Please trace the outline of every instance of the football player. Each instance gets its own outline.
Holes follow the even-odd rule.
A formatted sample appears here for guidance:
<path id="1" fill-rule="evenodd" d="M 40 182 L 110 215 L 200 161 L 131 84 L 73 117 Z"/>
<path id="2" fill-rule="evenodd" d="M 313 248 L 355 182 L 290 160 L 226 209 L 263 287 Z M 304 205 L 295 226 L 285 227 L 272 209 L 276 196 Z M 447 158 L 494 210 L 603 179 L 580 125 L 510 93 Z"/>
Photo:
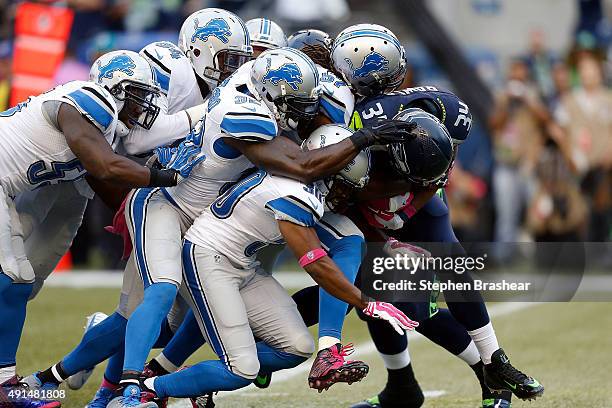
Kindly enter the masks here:
<path id="1" fill-rule="evenodd" d="M 253 57 L 256 58 L 263 52 L 267 50 L 281 48 L 287 46 L 287 39 L 284 32 L 280 26 L 275 22 L 265 18 L 254 18 L 245 23 L 249 33 L 253 50 Z"/>
<path id="2" fill-rule="evenodd" d="M 139 52 L 153 69 L 160 88 L 160 95 L 155 100 L 162 112 L 149 129 L 133 128 L 121 140 L 126 153 L 134 155 L 148 154 L 157 146 L 170 144 L 184 138 L 191 128 L 203 115 L 203 101 L 215 87 L 241 64 L 250 59 L 251 51 L 244 23 L 234 14 L 218 9 L 206 9 L 196 12 L 186 19 L 184 26 L 191 33 L 181 36 L 180 48 L 168 42 L 151 43 Z M 87 370 L 76 369 L 106 359 L 114 350 L 114 341 L 117 337 L 117 331 L 125 331 L 126 317 L 121 314 L 125 306 L 121 306 L 118 313 L 114 313 L 100 325 L 90 328 L 77 348 L 62 360 L 62 364 L 54 364 L 56 376 L 51 368 L 39 373 L 42 378 L 26 377 L 31 387 L 62 382 L 70 374 L 78 374 L 78 381 L 70 381 L 71 388 L 80 388 L 88 377 L 85 373 L 94 365 L 86 366 Z M 123 364 L 123 355 L 117 355 L 112 358 L 107 371 L 110 381 L 105 384 L 117 383 L 119 379 L 111 376 L 114 365 Z M 124 222 L 116 228 L 130 241 Z M 120 204 L 126 192 L 115 194 Z M 116 221 L 124 218 L 122 214 L 115 217 Z M 132 262 L 128 262 L 128 268 L 135 268 Z"/>
<path id="3" fill-rule="evenodd" d="M 268 372 L 294 367 L 307 359 L 314 350 L 313 341 L 292 300 L 285 290 L 271 275 L 260 268 L 255 253 L 266 245 L 286 242 L 304 269 L 323 287 L 333 295 L 358 308 L 372 318 L 384 320 L 400 333 L 414 328 L 414 323 L 387 303 L 364 299 L 360 291 L 350 283 L 322 248 L 313 226 L 324 213 L 323 197 L 316 183 L 307 185 L 292 179 L 273 176 L 259 169 L 226 189 L 196 220 L 184 236 L 183 255 L 185 284 L 180 291 L 195 312 L 200 328 L 220 359 L 202 362 L 173 374 L 144 380 L 142 387 L 154 397 L 192 397 L 215 391 L 239 389 L 251 383 L 261 368 Z M 352 132 L 342 126 L 324 131 L 328 145 L 352 136 Z M 360 166 L 359 179 L 366 180 L 368 166 Z M 320 146 L 320 134 L 315 134 L 319 140 L 305 143 L 310 147 Z M 351 179 L 355 180 L 355 167 L 339 171 L 353 173 Z M 355 159 L 368 162 L 366 151 Z M 154 403 L 145 402 L 137 408 L 154 407 Z M 120 406 L 119 399 L 111 401 L 110 407 Z"/>
<path id="4" fill-rule="evenodd" d="M 116 130 L 119 125 L 129 128 L 136 126 L 151 127 L 160 110 L 152 101 L 158 91 L 153 74 L 148 64 L 138 54 L 127 51 L 108 53 L 93 64 L 99 74 L 95 81 L 75 81 L 57 87 L 43 94 L 31 98 L 0 114 L 3 125 L 0 135 L 6 148 L 3 153 L 1 169 L 4 176 L 0 182 L 0 263 L 2 267 L 0 274 L 1 313 L 6 323 L 0 332 L 0 385 L 0 394 L 19 384 L 15 372 L 15 356 L 25 317 L 26 304 L 32 290 L 35 277 L 34 270 L 26 255 L 23 230 L 15 208 L 14 198 L 21 193 L 34 190 L 40 187 L 78 180 L 86 174 L 102 182 L 128 187 L 149 186 L 171 186 L 177 184 L 179 171 L 184 168 L 171 166 L 162 170 L 149 169 L 112 152 L 119 141 Z M 45 402 L 27 401 L 19 401 L 26 406 L 44 406 Z M 182 149 L 178 154 L 187 158 L 197 149 Z"/>
<path id="5" fill-rule="evenodd" d="M 394 36 L 383 26 L 353 26 L 343 31 L 334 42 L 331 56 L 335 70 L 349 83 L 355 92 L 363 97 L 376 95 L 393 89 L 401 83 L 404 75 L 401 62 L 403 49 L 399 43 L 393 43 Z M 474 302 L 449 304 L 454 316 L 468 330 L 485 365 L 483 382 L 492 388 L 511 390 L 520 398 L 532 398 L 542 394 L 543 388 L 538 382 L 512 367 L 497 343 L 484 303 Z M 466 105 L 434 90 L 428 95 L 417 89 L 395 98 L 381 96 L 376 100 L 365 99 L 355 110 L 362 114 L 355 118 L 354 126 L 394 115 L 403 109 L 414 106 L 430 111 L 444 121 L 458 143 L 463 142 L 471 125 L 471 117 Z M 405 219 L 413 215 L 427 198 L 426 193 L 419 197 L 404 194 L 385 202 L 387 208 L 379 208 L 375 205 L 370 206 L 371 220 L 377 220 L 377 226 L 390 225 L 399 218 L 393 212 L 403 207 Z M 443 217 L 444 213 L 432 209 L 441 206 L 435 204 L 438 199 L 434 197 L 427 205 L 432 211 L 432 225 L 439 225 L 435 228 L 420 228 L 419 231 L 437 231 L 436 240 L 457 242 L 447 217 Z M 395 379 L 402 377 L 400 368 L 406 368 L 408 359 L 400 351 L 406 347 L 385 347 L 383 343 L 381 347 L 404 361 L 401 367 L 394 366 L 389 370 L 390 380 L 388 386 L 402 383 L 391 379 L 393 373 Z M 405 402 L 406 393 L 387 390 L 379 396 L 383 399 L 394 393 L 394 401 L 387 399 L 388 405 L 395 402 Z M 506 401 L 492 401 L 490 392 L 483 387 L 483 405 L 510 404 Z M 408 152 L 401 150 L 392 150 L 394 161 L 402 172 L 401 162 Z M 473 367 L 478 375 L 483 366 L 477 362 Z M 418 241 L 425 242 L 432 239 L 433 235 L 423 236 Z M 376 343 L 381 344 L 386 336 L 381 335 Z M 386 183 L 382 187 L 388 190 L 390 186 Z M 384 101 L 388 101 L 393 107 L 386 105 Z M 435 219 L 434 214 L 443 215 Z M 472 294 L 471 300 L 479 295 Z M 430 197 L 435 189 L 430 189 Z M 406 380 L 411 376 L 405 375 Z"/>

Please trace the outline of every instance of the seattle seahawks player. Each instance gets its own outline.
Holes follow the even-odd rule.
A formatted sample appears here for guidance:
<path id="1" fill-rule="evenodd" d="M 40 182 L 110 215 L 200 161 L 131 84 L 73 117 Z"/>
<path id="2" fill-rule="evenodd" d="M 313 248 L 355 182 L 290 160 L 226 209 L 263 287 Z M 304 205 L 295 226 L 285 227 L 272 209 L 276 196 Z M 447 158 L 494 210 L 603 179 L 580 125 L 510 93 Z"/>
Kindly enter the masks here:
<path id="1" fill-rule="evenodd" d="M 254 18 L 245 23 L 250 35 L 254 58 L 258 57 L 263 52 L 270 49 L 275 49 L 285 47 L 287 46 L 287 39 L 284 32 L 280 26 L 275 22 L 265 18 Z"/>
<path id="2" fill-rule="evenodd" d="M 284 289 L 271 275 L 260 268 L 255 256 L 258 249 L 270 244 L 287 243 L 304 269 L 329 292 L 360 309 L 373 318 L 384 320 L 400 333 L 415 327 L 413 322 L 390 305 L 385 303 L 363 298 L 359 290 L 350 283 L 322 248 L 313 226 L 323 214 L 323 197 L 315 184 L 306 185 L 296 180 L 273 176 L 260 169 L 238 181 L 222 193 L 196 220 L 186 234 L 183 249 L 184 275 L 186 283 L 180 292 L 190 303 L 195 312 L 202 331 L 220 359 L 205 361 L 174 374 L 146 379 L 142 385 L 156 397 L 192 397 L 220 390 L 234 390 L 248 385 L 256 376 L 261 367 L 270 372 L 293 367 L 306 360 L 314 348 L 313 341 L 298 313 L 295 304 Z M 340 127 L 335 141 L 352 134 Z M 362 178 L 366 179 L 368 166 L 362 166 Z M 156 406 L 144 402 L 139 408 Z M 112 401 L 110 407 L 121 406 L 116 403 L 119 399 Z M 360 161 L 367 161 L 367 157 L 359 157 Z M 254 336 L 260 339 L 256 344 Z"/>
<path id="3" fill-rule="evenodd" d="M 150 127 L 158 113 L 158 107 L 150 102 L 158 91 L 149 65 L 136 54 L 128 51 L 118 51 L 104 56 L 95 62 L 103 87 L 93 82 L 74 81 L 27 100 L 0 114 L 3 125 L 0 135 L 6 148 L 3 154 L 1 170 L 5 175 L 0 182 L 0 200 L 3 209 L 0 216 L 1 240 L 0 246 L 2 271 L 0 275 L 1 315 L 7 323 L 0 332 L 1 357 L 0 379 L 3 389 L 16 385 L 15 366 L 15 355 L 25 316 L 25 306 L 32 289 L 35 273 L 25 253 L 23 230 L 15 208 L 14 199 L 19 194 L 39 188 L 80 179 L 86 174 L 104 182 L 130 187 L 139 186 L 170 186 L 176 184 L 178 167 L 165 170 L 150 170 L 112 152 L 119 140 L 115 132 L 119 122 L 126 127 L 140 126 Z"/>

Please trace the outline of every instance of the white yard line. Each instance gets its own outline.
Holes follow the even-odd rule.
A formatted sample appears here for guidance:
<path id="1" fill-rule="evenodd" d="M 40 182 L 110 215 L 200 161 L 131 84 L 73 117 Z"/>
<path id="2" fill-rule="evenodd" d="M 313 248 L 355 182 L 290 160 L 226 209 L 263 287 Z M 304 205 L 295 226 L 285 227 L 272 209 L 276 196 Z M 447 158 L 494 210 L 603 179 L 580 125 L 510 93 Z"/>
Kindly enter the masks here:
<path id="1" fill-rule="evenodd" d="M 274 373 L 271 389 L 275 389 L 277 385 L 291 380 L 299 376 L 303 376 L 308 373 L 312 364 L 312 359 L 292 369 L 284 370 Z M 513 302 L 494 305 L 488 308 L 491 317 L 499 317 L 510 314 L 529 308 L 539 303 L 529 303 Z M 376 353 L 376 349 L 373 341 L 369 341 L 355 345 L 355 356 L 360 356 L 364 357 Z M 256 392 L 258 396 L 262 397 L 266 396 L 265 392 L 262 392 L 253 385 L 228 393 L 221 393 L 214 399 L 220 399 L 226 396 L 246 393 L 247 396 L 252 392 Z M 170 408 L 191 408 L 191 403 L 187 400 L 181 400 L 169 405 Z M 435 398 L 443 395 L 447 392 L 443 390 L 429 390 L 424 392 L 425 396 L 429 398 Z M 415 332 L 414 332 L 409 334 L 410 342 L 421 341 L 425 337 Z"/>

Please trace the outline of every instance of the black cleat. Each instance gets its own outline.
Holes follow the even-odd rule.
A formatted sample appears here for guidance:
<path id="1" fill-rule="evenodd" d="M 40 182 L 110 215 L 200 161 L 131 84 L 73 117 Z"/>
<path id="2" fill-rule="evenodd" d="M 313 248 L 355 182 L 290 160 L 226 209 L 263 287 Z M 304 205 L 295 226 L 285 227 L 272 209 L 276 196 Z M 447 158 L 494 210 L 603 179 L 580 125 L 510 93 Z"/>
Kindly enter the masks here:
<path id="1" fill-rule="evenodd" d="M 254 379 L 253 383 L 257 388 L 264 389 L 268 388 L 270 386 L 271 382 L 272 373 L 268 373 L 264 374 L 263 373 L 259 373 L 255 380 Z"/>
<path id="2" fill-rule="evenodd" d="M 496 392 L 501 392 L 505 390 L 512 392 L 518 398 L 524 400 L 531 400 L 541 396 L 544 391 L 544 387 L 535 379 L 526 375 L 511 365 L 508 358 L 502 349 L 499 349 L 493 353 L 491 358 L 492 362 L 484 366 L 484 381 L 487 387 Z"/>

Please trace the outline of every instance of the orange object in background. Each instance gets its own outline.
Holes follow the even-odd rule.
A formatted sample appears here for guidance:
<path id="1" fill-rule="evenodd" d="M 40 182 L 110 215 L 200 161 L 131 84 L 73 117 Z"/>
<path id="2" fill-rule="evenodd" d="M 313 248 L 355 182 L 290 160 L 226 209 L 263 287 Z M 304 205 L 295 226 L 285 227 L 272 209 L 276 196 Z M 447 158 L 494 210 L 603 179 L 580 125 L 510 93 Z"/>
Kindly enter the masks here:
<path id="1" fill-rule="evenodd" d="M 72 260 L 72 256 L 70 251 L 68 251 L 60 260 L 56 266 L 53 272 L 55 273 L 59 273 L 68 272 L 72 269 L 73 265 Z"/>
<path id="2" fill-rule="evenodd" d="M 18 5 L 16 10 L 15 25 L 15 38 L 12 71 L 13 69 L 13 78 L 10 105 L 13 106 L 33 95 L 37 95 L 51 88 L 55 74 L 63 59 L 73 21 L 74 13 L 71 9 L 60 7 L 26 2 Z"/>

